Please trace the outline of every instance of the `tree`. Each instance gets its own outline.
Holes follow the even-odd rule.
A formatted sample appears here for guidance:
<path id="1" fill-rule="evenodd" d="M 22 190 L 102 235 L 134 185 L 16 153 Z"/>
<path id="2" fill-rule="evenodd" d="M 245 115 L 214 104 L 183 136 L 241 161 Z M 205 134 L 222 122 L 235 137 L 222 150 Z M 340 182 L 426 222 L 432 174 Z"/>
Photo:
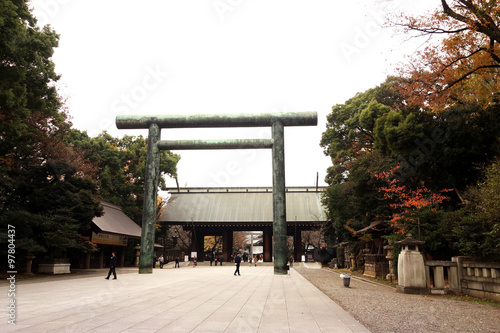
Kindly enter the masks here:
<path id="1" fill-rule="evenodd" d="M 466 200 L 463 208 L 448 217 L 455 224 L 454 231 L 459 237 L 457 241 L 459 247 L 463 254 L 468 255 L 477 256 L 489 260 L 496 261 L 500 261 L 500 245 L 499 241 L 500 237 L 500 159 L 497 158 L 485 171 L 484 180 L 476 186 L 470 187 L 468 191 L 464 194 Z"/>
<path id="2" fill-rule="evenodd" d="M 407 189 L 420 190 L 421 200 L 425 199 L 424 192 L 437 193 L 443 189 L 454 189 L 455 193 L 449 193 L 450 200 L 446 202 L 446 209 L 456 209 L 461 203 L 461 193 L 469 186 L 475 184 L 481 175 L 481 169 L 500 153 L 500 114 L 498 105 L 485 106 L 473 105 L 453 105 L 438 113 L 431 112 L 422 107 L 405 105 L 403 96 L 398 92 L 399 78 L 388 78 L 382 85 L 358 94 L 344 103 L 334 106 L 320 144 L 325 148 L 324 152 L 332 158 L 332 166 L 328 168 L 326 180 L 329 185 L 322 200 L 327 209 L 328 222 L 326 228 L 329 246 L 346 241 L 357 241 L 347 229 L 359 230 L 378 220 L 392 219 L 393 212 L 386 201 L 380 199 L 379 190 L 388 186 L 387 182 L 370 174 L 367 170 L 387 170 L 399 166 L 395 171 L 401 186 Z M 425 225 L 428 230 L 422 233 L 422 239 L 428 238 L 430 248 L 441 250 L 440 240 L 426 232 L 432 230 L 433 234 L 452 229 L 447 221 L 441 228 L 430 223 L 441 223 L 446 220 L 444 215 L 422 207 L 416 212 L 415 219 L 417 227 L 420 216 L 421 226 Z M 421 220 L 424 213 L 428 221 Z"/>
<path id="3" fill-rule="evenodd" d="M 233 253 L 238 252 L 241 250 L 245 250 L 245 249 L 249 242 L 248 234 L 244 232 L 234 232 L 233 235 Z"/>
<path id="4" fill-rule="evenodd" d="M 106 201 L 123 207 L 123 212 L 141 226 L 143 205 L 144 185 L 144 180 L 147 152 L 147 138 L 126 135 L 122 138 L 116 138 L 104 132 L 94 138 L 90 138 L 86 133 L 73 129 L 67 137 L 66 142 L 76 151 L 96 167 L 96 179 L 99 184 L 98 194 Z M 169 175 L 175 177 L 176 173 L 176 166 L 180 156 L 169 151 L 162 151 L 160 161 L 160 176 Z M 160 177 L 160 188 L 165 188 L 165 178 Z"/>
<path id="5" fill-rule="evenodd" d="M 352 234 L 344 227 L 349 220 L 352 228 L 363 228 L 383 213 L 383 207 L 376 198 L 377 191 L 372 185 L 374 177 L 365 171 L 369 169 L 377 169 L 392 162 L 377 147 L 375 132 L 378 119 L 391 112 L 393 106 L 401 104 L 401 98 L 393 91 L 394 78 L 388 78 L 384 83 L 377 87 L 358 94 L 344 103 L 332 106 L 332 113 L 327 116 L 327 129 L 323 134 L 320 144 L 324 149 L 324 154 L 331 157 L 333 165 L 329 169 L 325 180 L 329 185 L 322 202 L 327 207 L 327 214 L 329 221 L 325 227 L 326 237 L 330 245 L 352 239 Z"/>
<path id="6" fill-rule="evenodd" d="M 78 175 L 76 169 L 62 162 L 50 160 L 39 168 L 31 168 L 24 180 L 17 183 L 16 199 L 25 201 L 28 205 L 10 205 L 4 216 L 8 223 L 16 226 L 17 234 L 17 248 L 32 254 L 44 254 L 50 258 L 59 257 L 64 257 L 67 250 L 76 250 L 84 252 L 91 252 L 95 250 L 95 245 L 90 242 L 91 223 L 94 217 L 103 214 L 95 197 L 96 188 L 94 182 L 88 177 L 83 178 Z"/>
<path id="7" fill-rule="evenodd" d="M 413 109 L 394 109 L 377 119 L 374 132 L 375 150 L 394 161 L 393 166 L 400 165 L 398 172 L 401 182 L 412 187 L 422 182 L 428 189 L 437 190 L 444 188 L 455 188 L 458 192 L 475 183 L 481 174 L 479 166 L 489 163 L 500 151 L 500 128 L 498 124 L 500 120 L 499 106 L 482 107 L 477 105 L 455 105 L 439 113 L 425 112 Z"/>
<path id="8" fill-rule="evenodd" d="M 496 1 L 466 0 L 441 0 L 441 7 L 430 13 L 419 17 L 404 15 L 392 22 L 408 33 L 416 32 L 418 36 L 437 37 L 437 41 L 430 43 L 411 60 L 404 68 L 402 74 L 405 78 L 399 87 L 406 97 L 408 103 L 413 105 L 430 107 L 434 110 L 439 111 L 452 104 L 477 104 L 485 106 L 497 103 L 499 99 L 500 83 L 499 77 L 500 73 L 500 2 Z"/>
<path id="9" fill-rule="evenodd" d="M 321 138 L 320 144 L 324 149 L 325 155 L 330 156 L 332 160 L 333 166 L 329 168 L 326 180 L 328 184 L 340 183 L 345 179 L 346 173 L 349 169 L 352 162 L 358 157 L 373 150 L 374 146 L 374 129 L 377 118 L 390 111 L 393 104 L 398 102 L 390 88 L 392 84 L 390 77 L 385 83 L 378 87 L 357 94 L 343 104 L 339 104 L 332 107 L 332 111 L 327 117 L 327 127 Z"/>
<path id="10" fill-rule="evenodd" d="M 71 126 L 64 105 L 56 90 L 57 75 L 51 57 L 60 37 L 50 27 L 38 28 L 36 20 L 31 14 L 26 1 L 8 1 L 0 0 L 0 12 L 0 221 L 2 225 L 10 224 L 16 227 L 17 251 L 21 262 L 24 254 L 42 254 L 49 257 L 65 255 L 66 251 L 73 249 L 91 251 L 95 248 L 88 240 L 92 218 L 100 214 L 99 203 L 95 196 L 96 185 L 92 179 L 93 168 L 65 145 L 64 140 Z M 1 242 L 6 241 L 2 235 Z"/>
<path id="11" fill-rule="evenodd" d="M 167 237 L 171 240 L 174 247 L 178 246 L 181 250 L 185 252 L 189 252 L 191 248 L 191 244 L 193 239 L 192 231 L 185 231 L 182 226 L 178 225 L 174 225 L 169 228 Z"/>
<path id="12" fill-rule="evenodd" d="M 389 205 L 393 211 L 390 220 L 397 233 L 405 234 L 416 227 L 418 232 L 418 238 L 421 239 L 421 228 L 420 213 L 424 208 L 438 204 L 450 199 L 442 193 L 451 191 L 451 189 L 442 189 L 439 193 L 435 193 L 421 185 L 414 189 L 412 189 L 402 184 L 395 176 L 395 171 L 399 170 L 399 165 L 390 170 L 374 173 L 375 178 L 387 182 L 386 186 L 379 187 L 379 193 L 383 194 L 383 199 L 389 201 Z"/>
<path id="13" fill-rule="evenodd" d="M 205 236 L 204 239 L 204 251 L 206 252 L 210 252 L 213 254 L 217 252 L 221 252 L 222 250 L 222 236 Z"/>

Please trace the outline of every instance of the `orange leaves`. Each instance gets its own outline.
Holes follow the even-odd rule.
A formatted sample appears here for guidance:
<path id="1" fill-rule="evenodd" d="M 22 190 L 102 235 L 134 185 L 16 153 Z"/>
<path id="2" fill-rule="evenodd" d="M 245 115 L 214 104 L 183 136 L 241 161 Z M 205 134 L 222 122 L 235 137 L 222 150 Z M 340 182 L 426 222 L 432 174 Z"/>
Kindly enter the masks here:
<path id="1" fill-rule="evenodd" d="M 390 201 L 389 205 L 393 212 L 390 220 L 397 233 L 405 233 L 408 227 L 418 221 L 420 210 L 426 207 L 441 203 L 449 199 L 444 193 L 451 191 L 453 189 L 445 189 L 435 193 L 423 186 L 412 189 L 404 185 L 400 184 L 399 180 L 394 176 L 395 171 L 399 169 L 399 165 L 386 172 L 373 173 L 376 179 L 385 181 L 388 185 L 379 188 L 378 190 L 382 197 Z"/>
<path id="2" fill-rule="evenodd" d="M 417 52 L 408 64 L 401 69 L 400 75 L 405 78 L 398 90 L 406 95 L 407 102 L 411 105 L 422 107 L 429 107 L 434 110 L 439 111 L 456 102 L 477 104 L 485 106 L 495 101 L 495 93 L 500 90 L 500 20 L 498 14 L 500 10 L 500 5 L 498 1 L 491 2 L 456 0 L 443 1 L 441 7 L 428 15 L 417 17 L 405 16 L 392 24 L 402 28 L 404 32 L 429 37 L 423 50 Z"/>

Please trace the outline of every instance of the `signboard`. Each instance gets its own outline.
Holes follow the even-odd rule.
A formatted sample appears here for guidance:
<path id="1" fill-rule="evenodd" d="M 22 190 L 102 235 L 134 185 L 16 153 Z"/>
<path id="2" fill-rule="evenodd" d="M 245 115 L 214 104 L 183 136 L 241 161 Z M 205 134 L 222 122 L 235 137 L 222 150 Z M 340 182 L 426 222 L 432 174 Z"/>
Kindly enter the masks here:
<path id="1" fill-rule="evenodd" d="M 100 233 L 96 234 L 97 233 L 92 232 L 92 242 L 98 244 L 108 245 L 127 246 L 127 243 L 128 237 L 124 236 L 117 235 L 104 233 Z"/>

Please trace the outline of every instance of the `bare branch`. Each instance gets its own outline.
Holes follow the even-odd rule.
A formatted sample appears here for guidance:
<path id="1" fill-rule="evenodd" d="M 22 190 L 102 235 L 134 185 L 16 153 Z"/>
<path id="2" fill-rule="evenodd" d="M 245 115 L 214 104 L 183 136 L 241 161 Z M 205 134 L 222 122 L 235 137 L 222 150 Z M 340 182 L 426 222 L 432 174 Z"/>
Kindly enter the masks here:
<path id="1" fill-rule="evenodd" d="M 493 68 L 500 68 L 500 65 L 483 65 L 485 66 L 480 66 L 470 71 L 463 75 L 458 79 L 453 82 L 446 87 L 446 89 L 448 89 L 462 81 L 471 75 L 477 72 L 482 69 Z"/>
<path id="2" fill-rule="evenodd" d="M 463 4 L 465 8 L 471 12 L 477 17 L 479 21 L 475 21 L 462 15 L 455 12 L 450 8 L 445 0 L 441 0 L 444 12 L 449 16 L 455 19 L 468 25 L 478 31 L 486 35 L 491 38 L 500 43 L 500 29 L 496 25 L 493 19 L 485 12 L 476 7 L 472 2 L 465 0 L 459 0 L 459 2 Z"/>

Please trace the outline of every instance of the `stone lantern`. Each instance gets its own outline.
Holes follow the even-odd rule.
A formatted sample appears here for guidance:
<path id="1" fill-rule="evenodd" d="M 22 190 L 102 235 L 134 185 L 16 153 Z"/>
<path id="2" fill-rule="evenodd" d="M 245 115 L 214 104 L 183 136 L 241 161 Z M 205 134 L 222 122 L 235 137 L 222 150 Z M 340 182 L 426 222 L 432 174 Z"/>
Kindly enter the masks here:
<path id="1" fill-rule="evenodd" d="M 419 250 L 419 246 L 423 246 L 424 242 L 412 238 L 410 232 L 405 239 L 395 243 L 401 245 L 402 250 L 398 257 L 398 282 L 397 291 L 399 292 L 413 294 L 428 294 L 429 292 L 426 286 L 426 279 L 424 259 Z"/>
<path id="2" fill-rule="evenodd" d="M 386 280 L 393 281 L 395 281 L 397 278 L 395 274 L 394 273 L 393 263 L 392 256 L 393 252 L 393 248 L 392 241 L 391 243 L 383 247 L 386 251 L 386 258 L 388 261 L 389 268 L 389 272 L 386 276 Z"/>

